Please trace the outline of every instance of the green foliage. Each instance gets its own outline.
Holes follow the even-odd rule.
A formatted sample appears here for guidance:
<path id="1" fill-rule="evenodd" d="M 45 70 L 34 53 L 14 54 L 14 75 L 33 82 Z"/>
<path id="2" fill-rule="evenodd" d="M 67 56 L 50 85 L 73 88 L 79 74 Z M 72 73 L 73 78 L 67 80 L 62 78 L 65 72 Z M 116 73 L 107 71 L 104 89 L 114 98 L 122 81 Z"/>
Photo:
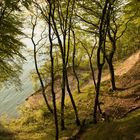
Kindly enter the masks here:
<path id="1" fill-rule="evenodd" d="M 21 51 L 24 45 L 23 44 L 19 39 L 23 33 L 21 32 L 22 24 L 21 19 L 18 15 L 18 12 L 15 11 L 15 9 L 11 8 L 9 4 L 13 4 L 15 2 L 11 3 L 11 1 L 3 1 L 2 5 L 1 3 L 0 21 L 0 67 L 1 65 L 0 70 L 1 75 L 0 78 L 0 85 L 3 84 L 5 83 L 3 82 L 10 80 L 13 84 L 13 81 L 19 83 L 19 81 L 18 77 L 21 72 L 21 64 L 24 62 L 22 61 L 24 58 Z"/>
<path id="2" fill-rule="evenodd" d="M 22 3 L 28 10 L 32 2 L 32 0 L 22 0 Z"/>
<path id="3" fill-rule="evenodd" d="M 140 45 L 139 47 L 140 41 L 139 43 L 140 38 L 139 31 L 139 27 L 137 27 L 133 24 L 129 24 L 129 26 L 124 35 L 118 42 L 117 44 L 118 46 L 116 54 L 117 59 L 123 58 L 130 55 L 140 49 Z"/>
<path id="4" fill-rule="evenodd" d="M 127 27 L 122 37 L 118 40 L 117 45 L 118 48 L 117 49 L 116 55 L 118 59 L 122 58 L 126 56 L 130 55 L 140 49 L 140 40 L 139 42 L 140 38 L 140 2 L 136 0 L 129 0 L 127 5 L 125 5 L 124 10 L 123 20 L 125 21 L 129 21 L 127 20 L 132 19 L 128 22 Z"/>

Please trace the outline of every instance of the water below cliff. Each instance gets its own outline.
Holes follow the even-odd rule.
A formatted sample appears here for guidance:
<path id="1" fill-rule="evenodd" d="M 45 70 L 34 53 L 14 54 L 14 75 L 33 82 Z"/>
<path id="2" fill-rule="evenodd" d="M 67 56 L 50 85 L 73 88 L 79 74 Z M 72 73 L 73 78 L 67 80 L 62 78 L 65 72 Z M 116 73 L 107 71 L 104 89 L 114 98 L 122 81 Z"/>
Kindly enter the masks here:
<path id="1" fill-rule="evenodd" d="M 19 106 L 23 104 L 26 98 L 28 98 L 34 91 L 32 85 L 30 72 L 34 69 L 34 64 L 33 60 L 30 59 L 30 60 L 23 65 L 23 75 L 22 73 L 20 78 L 22 83 L 22 85 L 21 90 L 16 90 L 14 86 L 15 85 L 8 87 L 4 87 L 4 88 L 0 90 L 0 114 L 7 114 L 7 116 L 11 118 L 12 117 L 17 117 L 19 115 L 18 110 Z"/>

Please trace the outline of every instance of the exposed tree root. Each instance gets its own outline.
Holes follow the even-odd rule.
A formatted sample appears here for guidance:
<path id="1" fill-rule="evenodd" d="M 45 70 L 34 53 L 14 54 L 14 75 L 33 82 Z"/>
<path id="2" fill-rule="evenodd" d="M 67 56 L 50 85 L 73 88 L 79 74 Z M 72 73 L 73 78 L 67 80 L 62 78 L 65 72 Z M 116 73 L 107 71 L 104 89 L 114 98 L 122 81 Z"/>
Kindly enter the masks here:
<path id="1" fill-rule="evenodd" d="M 140 106 L 136 106 L 138 107 L 135 107 L 127 111 L 121 118 L 124 118 L 125 117 L 130 113 L 137 110 L 138 109 L 140 109 Z"/>
<path id="2" fill-rule="evenodd" d="M 137 97 L 137 99 L 136 97 L 134 101 L 137 102 L 139 99 L 140 101 L 140 96 Z"/>

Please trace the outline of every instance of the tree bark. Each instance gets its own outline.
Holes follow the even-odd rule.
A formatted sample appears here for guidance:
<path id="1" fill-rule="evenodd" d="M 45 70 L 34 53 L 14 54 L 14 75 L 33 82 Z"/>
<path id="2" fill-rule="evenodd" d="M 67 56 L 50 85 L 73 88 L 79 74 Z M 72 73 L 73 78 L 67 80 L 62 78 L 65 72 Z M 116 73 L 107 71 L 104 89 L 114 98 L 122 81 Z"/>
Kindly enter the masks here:
<path id="1" fill-rule="evenodd" d="M 55 130 L 56 131 L 55 134 L 55 140 L 58 140 L 59 138 L 59 134 L 58 119 L 57 113 L 56 100 L 56 96 L 54 90 L 54 63 L 53 52 L 53 48 L 52 35 L 51 28 L 52 30 L 51 23 L 51 19 L 53 19 L 52 14 L 55 14 L 51 11 L 53 11 L 52 6 L 52 1 L 49 1 L 49 19 L 48 23 L 49 29 L 49 35 L 50 47 L 50 51 L 51 65 L 51 85 L 52 99 L 53 105 L 54 109 L 53 107 L 54 111 L 54 116 Z"/>
<path id="2" fill-rule="evenodd" d="M 99 66 L 98 73 L 98 77 L 97 81 L 98 79 L 96 89 L 95 101 L 94 108 L 93 117 L 94 119 L 93 120 L 96 125 L 97 121 L 97 108 L 99 104 L 99 99 L 100 87 L 102 72 L 102 66 L 103 65 Z"/>
<path id="3" fill-rule="evenodd" d="M 61 130 L 65 130 L 66 128 L 65 127 L 64 116 L 64 112 L 65 98 L 65 88 L 66 74 L 65 61 L 64 59 L 63 62 L 63 71 L 62 84 L 62 90 L 61 103 Z"/>
<path id="4" fill-rule="evenodd" d="M 114 33 L 114 37 L 111 36 L 110 30 L 108 30 L 108 35 L 112 45 L 111 52 L 107 55 L 109 56 L 105 56 L 109 67 L 110 74 L 110 78 L 111 82 L 112 90 L 116 90 L 117 88 L 116 89 L 115 75 L 113 63 L 113 58 L 116 51 L 116 33 Z"/>
<path id="5" fill-rule="evenodd" d="M 107 61 L 109 68 L 110 73 L 110 77 L 111 79 L 110 78 L 111 82 L 112 90 L 116 90 L 115 77 L 114 67 L 113 64 L 112 59 L 108 61 Z"/>
<path id="6" fill-rule="evenodd" d="M 37 62 L 36 53 L 34 50 L 34 58 L 36 71 L 39 78 L 40 83 L 42 88 L 42 94 L 45 102 L 47 106 L 49 111 L 52 113 L 53 113 L 53 111 L 48 102 L 47 98 L 45 94 L 45 88 L 41 77 L 40 73 L 38 69 Z"/>
<path id="7" fill-rule="evenodd" d="M 80 123 L 80 120 L 79 120 L 77 108 L 74 100 L 69 86 L 68 76 L 66 74 L 66 82 L 67 90 L 69 94 L 72 105 L 75 112 L 76 122 L 76 123 L 79 127 Z"/>
<path id="8" fill-rule="evenodd" d="M 40 73 L 38 68 L 37 55 L 36 49 L 37 45 L 34 40 L 34 36 L 35 28 L 37 25 L 37 18 L 36 16 L 34 24 L 31 18 L 32 28 L 32 33 L 31 40 L 33 44 L 34 50 L 34 59 L 36 72 L 38 76 L 41 86 L 42 90 L 42 94 L 45 102 L 47 106 L 49 111 L 52 113 L 53 113 L 53 111 L 50 106 L 47 99 L 45 92 L 45 87 Z"/>
<path id="9" fill-rule="evenodd" d="M 73 70 L 74 75 L 77 81 L 77 87 L 78 93 L 81 93 L 80 88 L 80 84 L 78 76 L 75 69 L 75 59 L 76 47 L 75 34 L 73 30 L 72 30 L 74 42 L 73 49 L 73 59 L 72 57 Z"/>
<path id="10" fill-rule="evenodd" d="M 102 9 L 102 14 L 100 23 L 99 32 L 99 46 L 97 52 L 97 59 L 98 75 L 96 89 L 95 99 L 94 104 L 93 119 L 93 120 L 96 125 L 97 121 L 97 109 L 99 102 L 100 87 L 102 74 L 102 69 L 105 62 L 105 54 L 104 50 L 105 51 L 106 35 L 108 27 L 108 22 L 106 22 L 106 18 L 108 14 L 111 11 L 107 11 L 109 10 L 109 0 L 106 0 L 104 6 L 103 11 Z M 102 52 L 102 56 L 101 54 Z"/>

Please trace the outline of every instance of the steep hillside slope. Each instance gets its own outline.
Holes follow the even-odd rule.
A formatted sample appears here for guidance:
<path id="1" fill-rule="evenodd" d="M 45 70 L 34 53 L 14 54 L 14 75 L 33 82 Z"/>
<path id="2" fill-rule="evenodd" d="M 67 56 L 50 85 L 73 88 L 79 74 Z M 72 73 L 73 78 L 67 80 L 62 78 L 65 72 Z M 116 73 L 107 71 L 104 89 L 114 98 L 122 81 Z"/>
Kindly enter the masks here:
<path id="1" fill-rule="evenodd" d="M 103 112 L 109 111 L 109 120 L 106 122 L 98 112 L 98 125 L 93 124 L 93 111 L 95 91 L 93 84 L 90 79 L 82 84 L 85 86 L 81 88 L 82 93 L 79 94 L 75 88 L 75 81 L 72 76 L 69 77 L 71 82 L 71 86 L 73 86 L 73 94 L 77 107 L 80 119 L 83 124 L 81 129 L 75 125 L 75 117 L 74 113 L 69 96 L 66 96 L 65 103 L 65 121 L 67 129 L 64 131 L 60 131 L 60 139 L 64 140 L 68 140 L 72 136 L 73 140 L 134 140 L 140 140 L 140 108 L 140 62 L 139 53 L 136 53 L 124 61 L 120 62 L 116 65 L 116 71 L 122 69 L 121 74 L 116 76 L 117 88 L 119 88 L 115 91 L 110 91 L 110 82 L 108 78 L 102 81 L 101 86 L 100 98 L 100 102 L 102 102 L 101 108 Z M 34 105 L 42 99 L 40 93 L 36 93 L 25 102 L 28 103 L 30 100 L 32 104 L 28 104 L 29 105 L 27 108 L 23 109 L 23 113 L 19 119 L 12 122 L 9 125 L 8 123 L 6 128 L 10 128 L 10 132 L 14 135 L 14 140 L 54 140 L 54 122 L 52 114 L 49 113 L 44 104 L 37 106 Z M 58 119 L 60 122 L 60 103 L 58 99 L 57 103 L 58 115 Z M 58 80 L 56 85 L 60 85 L 60 81 Z M 4 138 L 11 139 L 8 135 Z M 61 92 L 59 88 L 57 88 L 56 91 Z M 130 68 L 128 61 L 132 64 Z M 49 90 L 49 87 L 45 90 Z"/>
<path id="2" fill-rule="evenodd" d="M 118 90 L 112 93 L 112 92 L 107 91 L 105 87 L 102 96 L 101 97 L 102 102 L 104 102 L 103 109 L 106 110 L 110 111 L 110 116 L 112 117 L 113 121 L 106 123 L 107 122 L 100 123 L 96 126 L 91 125 L 87 126 L 90 127 L 84 131 L 77 139 L 78 140 L 95 140 L 93 139 L 100 140 L 140 140 L 140 111 L 140 52 L 138 52 L 126 60 L 120 65 L 117 66 L 116 74 L 118 74 L 117 80 L 117 84 Z M 106 80 L 105 85 L 109 85 L 108 84 Z"/>
<path id="3" fill-rule="evenodd" d="M 140 51 L 139 51 L 137 52 L 129 57 L 129 58 L 124 61 L 121 62 L 117 62 L 115 65 L 115 75 L 117 76 L 121 76 L 126 73 L 128 72 L 128 75 L 129 73 L 128 71 L 140 60 Z M 32 107 L 36 104 L 33 103 L 39 104 L 42 99 L 41 90 L 38 91 L 34 93 L 26 99 L 27 103 L 26 105 L 30 107 Z M 72 74 L 71 72 L 69 75 L 69 80 L 70 86 L 72 91 L 74 91 L 76 87 L 76 82 L 75 78 Z M 60 90 L 61 84 L 61 79 L 58 78 L 55 82 L 55 91 L 57 94 L 58 99 L 61 93 L 61 88 Z M 82 84 L 81 88 L 86 88 L 87 85 L 92 85 L 93 83 L 92 78 L 91 78 L 88 76 L 87 75 L 86 79 L 83 80 L 83 84 Z M 108 73 L 109 72 L 102 74 L 106 76 L 102 77 L 102 82 L 103 82 L 110 79 L 110 75 Z M 49 85 L 47 86 L 46 87 L 46 93 L 48 96 L 49 99 L 50 97 L 50 85 Z M 81 70 L 81 74 L 83 73 Z"/>

